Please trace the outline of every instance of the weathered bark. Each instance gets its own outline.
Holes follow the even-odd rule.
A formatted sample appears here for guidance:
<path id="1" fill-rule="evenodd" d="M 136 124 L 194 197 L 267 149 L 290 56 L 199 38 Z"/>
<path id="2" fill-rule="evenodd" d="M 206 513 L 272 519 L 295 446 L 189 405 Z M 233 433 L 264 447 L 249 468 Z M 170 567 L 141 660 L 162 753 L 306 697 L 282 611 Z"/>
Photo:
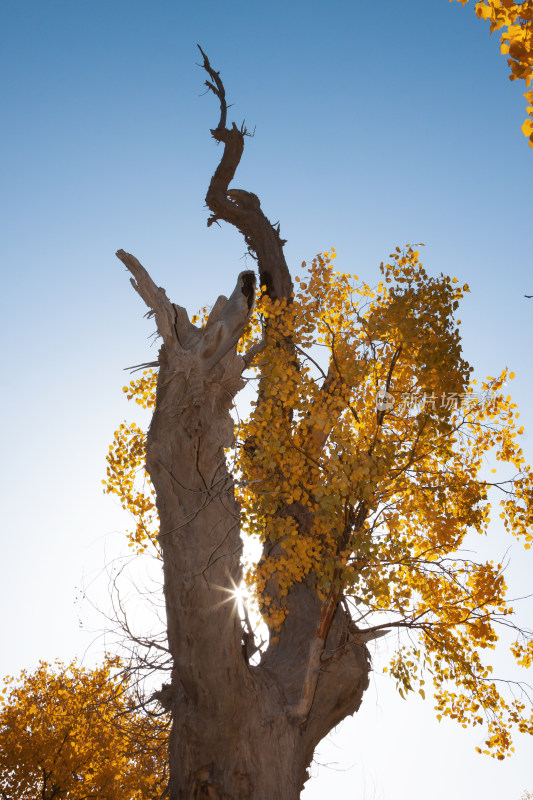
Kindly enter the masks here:
<path id="1" fill-rule="evenodd" d="M 185 310 L 171 303 L 134 257 L 120 250 L 117 254 L 133 275 L 132 283 L 155 316 L 161 339 L 156 405 L 147 440 L 147 466 L 155 489 L 159 514 L 169 646 L 173 661 L 172 681 L 159 696 L 172 713 L 173 722 L 170 745 L 170 800 L 209 798 L 215 800 L 294 800 L 300 796 L 316 744 L 342 719 L 357 710 L 368 683 L 369 659 L 366 646 L 336 597 L 330 599 L 326 625 L 323 605 L 310 580 L 294 587 L 287 600 L 289 613 L 277 640 L 271 642 L 257 667 L 248 665 L 244 635 L 230 590 L 241 582 L 241 548 L 239 511 L 234 495 L 233 479 L 225 461 L 224 450 L 233 444 L 233 426 L 230 410 L 248 359 L 236 354 L 236 346 L 252 309 L 256 280 L 253 272 L 242 272 L 230 300 L 219 297 L 203 330 L 191 324 Z M 223 156 L 210 184 L 206 199 L 213 220 L 224 220 L 240 229 L 258 263 L 260 283 L 273 299 L 291 298 L 292 283 L 283 252 L 283 239 L 262 212 L 258 198 L 250 192 L 228 189 L 244 149 L 245 128 L 226 128 L 226 102 L 222 82 L 204 54 L 204 66 L 210 79 L 207 83 L 221 101 L 221 120 L 212 137 L 224 144 Z"/>

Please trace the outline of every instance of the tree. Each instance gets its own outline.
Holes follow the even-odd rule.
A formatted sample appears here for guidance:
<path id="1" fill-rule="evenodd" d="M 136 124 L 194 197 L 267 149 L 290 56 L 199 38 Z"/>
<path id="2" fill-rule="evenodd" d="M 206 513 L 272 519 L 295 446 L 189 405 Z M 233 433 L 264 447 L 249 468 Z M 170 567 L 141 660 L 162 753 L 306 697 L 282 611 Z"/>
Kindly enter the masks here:
<path id="1" fill-rule="evenodd" d="M 66 665 L 58 662 L 53 666 L 42 662 L 34 673 L 23 672 L 16 683 L 10 678 L 5 679 L 4 696 L 0 698 L 0 796 L 6 800 L 33 800 L 37 797 L 47 800 L 54 798 L 125 800 L 159 798 L 167 783 L 167 721 L 163 715 L 147 715 L 138 706 L 133 684 L 129 677 L 121 675 L 118 658 L 106 657 L 102 665 L 93 670 L 82 669 L 76 662 Z"/>
<path id="2" fill-rule="evenodd" d="M 171 302 L 135 257 L 121 250 L 116 254 L 132 274 L 132 283 L 154 316 L 162 343 L 158 359 L 124 390 L 141 405 L 154 409 L 147 437 L 137 425 L 122 424 L 110 449 L 106 486 L 138 520 L 130 542 L 140 552 L 152 544 L 162 557 L 172 679 L 161 698 L 172 717 L 169 756 L 171 798 L 299 798 L 316 745 L 337 723 L 360 708 L 372 662 L 367 644 L 392 631 L 406 632 L 388 668 L 403 696 L 416 689 L 424 697 L 424 675 L 432 677 L 438 712 L 467 725 L 488 724 L 485 750 L 502 759 L 511 749 L 510 725 L 532 733 L 527 694 L 504 695 L 480 656 L 496 644 L 498 622 L 514 632 L 513 652 L 523 667 L 532 664 L 531 632 L 519 630 L 507 601 L 502 563 L 477 561 L 461 549 L 467 536 L 485 532 L 490 518 L 489 492 L 500 491 L 503 524 L 529 548 L 533 539 L 533 478 L 518 443 L 517 408 L 503 391 L 509 370 L 475 388 L 462 353 L 455 314 L 464 291 L 455 278 L 428 276 L 413 245 L 393 252 L 376 288 L 333 270 L 334 250 L 316 257 L 294 284 L 284 257 L 280 227 L 269 222 L 255 193 L 230 187 L 243 152 L 247 128 L 228 124 L 224 85 L 202 50 L 207 86 L 220 101 L 220 120 L 211 134 L 224 149 L 206 194 L 210 225 L 224 221 L 239 229 L 258 268 L 259 292 L 253 271 L 242 271 L 230 299 L 223 297 L 191 321 L 185 309 Z M 257 644 L 248 613 L 237 613 L 243 577 L 241 532 L 261 542 L 261 557 L 244 572 L 269 635 L 266 645 Z M 235 396 L 246 381 L 257 380 L 257 395 L 248 419 L 239 424 L 230 416 Z"/>
<path id="3" fill-rule="evenodd" d="M 491 35 L 495 30 L 502 30 L 501 39 L 501 53 L 509 55 L 508 64 L 510 71 L 510 81 L 524 80 L 528 90 L 524 95 L 527 102 L 527 108 L 528 116 L 522 126 L 523 133 L 529 140 L 529 146 L 533 147 L 533 91 L 530 87 L 533 79 L 533 0 L 525 0 L 519 3 L 508 0 L 479 0 L 476 4 L 476 13 L 479 18 L 490 21 L 490 31 Z M 464 6 L 469 0 L 459 0 Z"/>

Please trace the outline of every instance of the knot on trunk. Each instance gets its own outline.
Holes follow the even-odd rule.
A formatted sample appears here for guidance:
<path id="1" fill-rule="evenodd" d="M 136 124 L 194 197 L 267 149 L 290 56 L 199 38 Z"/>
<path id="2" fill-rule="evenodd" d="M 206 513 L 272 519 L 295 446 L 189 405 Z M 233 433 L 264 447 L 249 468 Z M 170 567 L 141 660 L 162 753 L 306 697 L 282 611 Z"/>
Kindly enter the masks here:
<path id="1" fill-rule="evenodd" d="M 190 796 L 190 800 L 234 800 L 231 796 L 225 793 L 220 787 L 212 778 L 212 767 L 206 766 L 197 771 L 195 778 L 193 787 Z"/>

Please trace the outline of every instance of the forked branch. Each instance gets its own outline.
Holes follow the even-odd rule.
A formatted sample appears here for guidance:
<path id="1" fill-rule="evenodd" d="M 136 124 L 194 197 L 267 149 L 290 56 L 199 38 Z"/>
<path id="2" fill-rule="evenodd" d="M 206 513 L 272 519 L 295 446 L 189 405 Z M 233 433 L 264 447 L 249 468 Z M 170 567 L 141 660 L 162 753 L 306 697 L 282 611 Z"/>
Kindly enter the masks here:
<path id="1" fill-rule="evenodd" d="M 203 369 L 209 369 L 219 362 L 237 343 L 247 323 L 254 303 L 256 279 L 254 273 L 249 270 L 240 273 L 234 290 L 229 299 L 223 296 L 219 297 L 214 305 L 206 325 L 201 329 L 192 324 L 185 309 L 178 305 L 171 303 L 164 290 L 156 285 L 146 270 L 134 256 L 120 249 L 116 254 L 132 274 L 131 283 L 155 317 L 159 333 L 170 352 L 183 353 L 186 349 L 194 353 Z"/>

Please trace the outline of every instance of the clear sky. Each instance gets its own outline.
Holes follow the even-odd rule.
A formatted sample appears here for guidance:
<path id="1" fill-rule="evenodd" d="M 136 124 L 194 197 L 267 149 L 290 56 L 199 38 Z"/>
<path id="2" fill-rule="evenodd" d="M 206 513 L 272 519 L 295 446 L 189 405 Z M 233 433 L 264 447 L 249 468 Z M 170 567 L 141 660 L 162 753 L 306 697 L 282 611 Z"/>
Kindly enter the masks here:
<path id="1" fill-rule="evenodd" d="M 121 549 L 127 520 L 101 487 L 108 443 L 117 424 L 131 413 L 122 394 L 124 367 L 155 358 L 153 327 L 114 252 L 121 247 L 135 254 L 174 301 L 194 311 L 231 290 L 244 262 L 245 245 L 233 229 L 206 228 L 205 191 L 219 154 L 208 133 L 218 117 L 214 97 L 204 96 L 195 43 L 199 41 L 224 77 L 233 119 L 255 129 L 233 186 L 256 191 L 270 220 L 280 220 L 290 266 L 334 245 L 339 267 L 375 282 L 379 264 L 397 244 L 424 242 L 423 261 L 431 272 L 447 271 L 471 286 L 461 312 L 465 354 L 481 377 L 508 366 L 518 373 L 512 389 L 527 429 L 533 430 L 531 344 L 533 282 L 531 241 L 533 154 L 519 128 L 525 116 L 522 85 L 511 84 L 496 40 L 468 7 L 445 0 L 315 1 L 195 0 L 3 0 L 0 4 L 2 143 L 0 150 L 0 261 L 2 268 L 2 476 L 0 675 L 34 667 L 38 659 L 81 657 L 92 638 L 78 626 L 92 627 L 88 604 L 75 602 L 79 588 L 95 579 L 96 600 L 106 605 L 100 570 Z M 386 644 L 376 653 L 374 678 L 360 711 L 320 748 L 305 800 L 336 795 L 361 800 L 518 799 L 525 788 L 533 789 L 531 737 L 518 742 L 516 758 L 501 764 L 475 754 L 482 733 L 435 721 L 430 700 L 401 701 L 381 673 Z M 531 590 L 532 559 L 512 544 L 510 573 L 519 595 Z M 508 546 L 496 526 L 487 547 L 499 559 Z M 86 659 L 101 656 L 102 643 L 95 644 Z M 531 460 L 533 440 L 528 436 L 524 446 Z"/>

